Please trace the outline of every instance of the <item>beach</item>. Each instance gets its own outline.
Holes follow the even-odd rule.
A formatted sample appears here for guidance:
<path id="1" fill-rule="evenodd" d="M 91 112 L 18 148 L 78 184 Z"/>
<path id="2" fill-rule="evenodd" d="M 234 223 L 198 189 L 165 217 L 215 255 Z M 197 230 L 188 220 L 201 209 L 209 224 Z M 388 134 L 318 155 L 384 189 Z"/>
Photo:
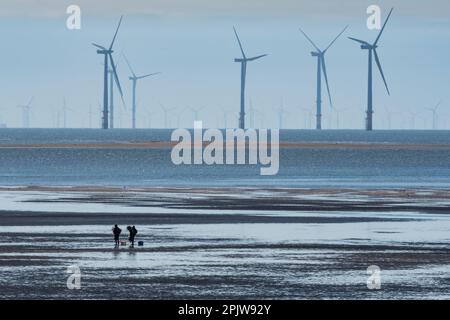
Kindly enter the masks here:
<path id="1" fill-rule="evenodd" d="M 215 299 L 219 298 L 272 299 L 372 299 L 449 298 L 450 278 L 447 272 L 450 262 L 450 219 L 448 212 L 450 189 L 382 189 L 360 190 L 353 189 L 243 188 L 128 188 L 91 186 L 87 187 L 0 187 L 0 197 L 4 209 L 0 213 L 0 274 L 1 298 L 62 299 L 70 298 L 81 299 Z M 122 240 L 126 240 L 125 225 L 135 225 L 139 231 L 136 241 L 144 241 L 144 246 L 114 248 L 111 229 L 116 222 L 124 231 Z M 68 290 L 66 282 L 68 277 L 67 268 L 76 265 L 81 270 L 81 290 Z M 369 290 L 367 268 L 373 264 L 381 268 L 381 290 Z"/>

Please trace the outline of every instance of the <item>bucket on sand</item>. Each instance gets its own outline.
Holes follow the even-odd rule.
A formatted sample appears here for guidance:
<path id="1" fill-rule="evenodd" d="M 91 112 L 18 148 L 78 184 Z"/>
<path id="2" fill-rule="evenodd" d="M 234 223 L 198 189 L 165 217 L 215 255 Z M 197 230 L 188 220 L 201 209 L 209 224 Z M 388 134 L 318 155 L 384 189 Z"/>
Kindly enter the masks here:
<path id="1" fill-rule="evenodd" d="M 120 241 L 120 245 L 122 246 L 126 246 L 127 244 L 127 242 L 125 241 Z"/>
<path id="2" fill-rule="evenodd" d="M 144 244 L 144 242 L 142 241 L 138 241 L 138 246 L 143 246 Z"/>

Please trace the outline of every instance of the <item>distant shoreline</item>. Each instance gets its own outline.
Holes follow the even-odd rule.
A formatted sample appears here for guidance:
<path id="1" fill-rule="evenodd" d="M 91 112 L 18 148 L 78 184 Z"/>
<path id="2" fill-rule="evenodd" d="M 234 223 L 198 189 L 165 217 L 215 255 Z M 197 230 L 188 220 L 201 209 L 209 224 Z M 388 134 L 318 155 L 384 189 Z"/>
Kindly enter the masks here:
<path id="1" fill-rule="evenodd" d="M 427 150 L 431 149 L 436 150 L 450 150 L 450 144 L 402 143 L 390 143 L 368 142 L 335 142 L 280 142 L 280 148 L 303 148 L 326 149 L 367 149 L 390 150 Z M 149 141 L 147 142 L 131 142 L 109 143 L 61 143 L 29 144 L 0 144 L 0 149 L 148 149 L 146 148 L 155 149 L 171 148 L 179 142 L 163 141 Z M 210 142 L 204 142 L 205 147 Z"/>

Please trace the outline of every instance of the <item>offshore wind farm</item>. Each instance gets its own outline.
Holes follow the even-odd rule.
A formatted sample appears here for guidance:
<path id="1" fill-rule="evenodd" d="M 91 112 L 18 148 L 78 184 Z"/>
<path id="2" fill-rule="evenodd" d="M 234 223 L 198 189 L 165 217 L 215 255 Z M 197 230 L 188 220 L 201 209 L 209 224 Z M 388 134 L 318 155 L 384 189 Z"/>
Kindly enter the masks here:
<path id="1" fill-rule="evenodd" d="M 10 0 L 0 25 L 0 36 L 6 49 L 0 53 L 0 251 L 0 299 L 285 299 L 449 299 L 450 287 L 447 274 L 450 269 L 450 156 L 450 64 L 445 62 L 450 50 L 450 20 L 443 14 L 450 6 L 446 1 L 435 0 L 432 8 L 417 0 L 406 2 L 394 0 L 375 9 L 357 0 L 349 0 L 345 8 L 330 0 L 319 6 L 313 3 L 263 2 L 250 9 L 233 1 L 206 5 L 203 0 L 190 0 L 192 7 L 158 1 L 151 5 L 140 1 L 81 3 L 80 29 L 67 28 L 68 13 L 51 0 L 26 15 Z M 120 245 L 115 247 L 110 226 L 136 225 L 141 245 L 129 246 L 123 231 Z M 79 290 L 66 289 L 66 266 L 78 266 L 85 277 Z M 382 271 L 381 287 L 370 287 L 368 270 L 375 265 Z M 268 163 L 277 160 L 278 170 L 269 176 L 260 173 Z M 114 277 L 115 286 L 106 285 Z M 174 155 L 187 161 L 174 161 Z"/>

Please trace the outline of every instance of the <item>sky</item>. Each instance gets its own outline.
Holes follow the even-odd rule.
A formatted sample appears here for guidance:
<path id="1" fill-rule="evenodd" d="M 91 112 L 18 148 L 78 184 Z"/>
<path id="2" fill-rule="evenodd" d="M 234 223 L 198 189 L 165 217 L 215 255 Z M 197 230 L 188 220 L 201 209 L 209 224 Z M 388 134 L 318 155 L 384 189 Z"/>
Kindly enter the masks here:
<path id="1" fill-rule="evenodd" d="M 170 108 L 169 127 L 192 127 L 194 119 L 192 108 L 198 108 L 205 127 L 223 127 L 226 119 L 228 126 L 236 126 L 240 91 L 240 65 L 233 60 L 241 55 L 233 33 L 233 25 L 237 28 L 247 55 L 269 54 L 266 58 L 249 63 L 247 74 L 247 108 L 251 99 L 255 112 L 254 124 L 258 127 L 279 128 L 279 109 L 282 102 L 285 110 L 282 120 L 282 128 L 310 128 L 314 120 L 309 116 L 315 109 L 316 75 L 316 61 L 309 53 L 313 49 L 299 31 L 299 26 L 321 47 L 326 47 L 345 25 L 350 25 L 345 33 L 327 53 L 326 60 L 331 92 L 335 108 L 331 110 L 323 86 L 323 128 L 364 128 L 367 88 L 367 52 L 346 37 L 351 36 L 373 42 L 379 30 L 369 30 L 366 25 L 368 5 L 380 5 L 383 22 L 391 7 L 396 8 L 380 41 L 378 51 L 391 93 L 387 95 L 378 71 L 374 71 L 374 128 L 388 128 L 388 110 L 392 128 L 432 128 L 432 113 L 426 109 L 443 100 L 438 110 L 438 128 L 450 129 L 450 64 L 447 59 L 450 55 L 450 2 L 446 0 L 421 1 L 417 0 L 368 1 L 362 0 L 337 1 L 273 0 L 269 1 L 243 0 L 155 0 L 151 1 L 83 0 L 0 0 L 0 122 L 12 127 L 22 127 L 22 111 L 16 105 L 26 104 L 33 96 L 31 127 L 54 127 L 63 123 L 61 110 L 64 97 L 69 108 L 67 123 L 69 127 L 98 127 L 100 123 L 99 103 L 103 93 L 103 60 L 90 43 L 94 42 L 109 46 L 120 16 L 124 14 L 123 23 L 118 35 L 114 54 L 126 104 L 122 106 L 116 90 L 116 125 L 128 129 L 131 123 L 131 90 L 130 73 L 121 54 L 126 54 L 137 74 L 163 72 L 159 75 L 141 81 L 138 85 L 138 127 L 164 127 L 164 115 L 161 105 Z M 81 8 L 81 30 L 66 29 L 66 8 L 73 3 Z"/>

